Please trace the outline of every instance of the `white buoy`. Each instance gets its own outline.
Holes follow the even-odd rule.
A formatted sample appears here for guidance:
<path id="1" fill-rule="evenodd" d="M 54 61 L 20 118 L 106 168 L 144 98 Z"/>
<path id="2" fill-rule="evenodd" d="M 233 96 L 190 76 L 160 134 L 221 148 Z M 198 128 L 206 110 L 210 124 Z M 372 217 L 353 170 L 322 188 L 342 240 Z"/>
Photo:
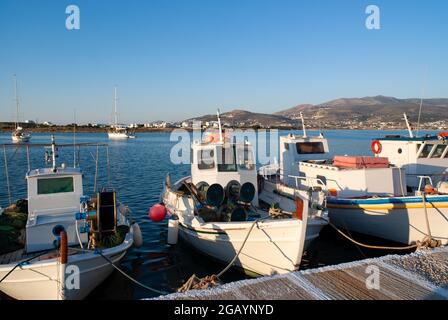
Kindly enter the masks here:
<path id="1" fill-rule="evenodd" d="M 179 220 L 177 219 L 169 219 L 168 224 L 168 230 L 167 243 L 171 245 L 173 245 L 177 244 L 178 240 L 178 234 L 179 224 Z"/>
<path id="2" fill-rule="evenodd" d="M 133 237 L 134 245 L 136 248 L 140 248 L 143 244 L 143 239 L 140 227 L 139 227 L 138 223 L 133 223 L 131 227 L 132 227 L 133 233 Z"/>

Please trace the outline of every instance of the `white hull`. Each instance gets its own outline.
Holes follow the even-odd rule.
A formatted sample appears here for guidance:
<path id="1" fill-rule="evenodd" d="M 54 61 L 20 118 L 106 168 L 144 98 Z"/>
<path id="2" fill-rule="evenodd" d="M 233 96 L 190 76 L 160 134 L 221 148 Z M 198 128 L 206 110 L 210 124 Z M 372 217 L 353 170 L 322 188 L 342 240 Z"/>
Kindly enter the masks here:
<path id="1" fill-rule="evenodd" d="M 124 133 L 110 133 L 109 131 L 108 135 L 109 139 L 118 140 L 125 140 L 130 138 L 128 134 Z"/>
<path id="2" fill-rule="evenodd" d="M 304 208 L 303 221 L 298 219 L 261 220 L 252 230 L 234 266 L 241 268 L 250 273 L 260 275 L 266 275 L 279 274 L 297 270 L 300 264 L 303 253 L 307 226 L 307 202 Z M 179 197 L 173 192 L 168 189 L 163 193 L 163 200 L 169 212 L 179 215 L 179 230 L 181 238 L 199 251 L 224 263 L 229 263 L 240 249 L 254 221 L 234 222 L 219 222 L 205 223 L 199 218 L 193 215 L 194 205 L 190 197 Z"/>
<path id="3" fill-rule="evenodd" d="M 293 212 L 295 209 L 295 202 L 293 198 L 297 193 L 301 193 L 302 198 L 308 196 L 307 192 L 295 189 L 279 183 L 275 183 L 265 180 L 264 182 L 264 186 L 259 195 L 259 199 L 269 204 L 278 203 L 280 207 L 288 211 Z M 326 221 L 319 218 L 327 218 L 323 212 L 310 210 L 309 208 L 309 213 L 305 245 L 305 250 L 308 248 L 312 241 L 318 237 L 323 227 L 328 224 Z M 278 191 L 282 193 L 280 195 Z"/>
<path id="4" fill-rule="evenodd" d="M 413 244 L 424 239 L 428 232 L 424 208 L 422 202 L 396 205 L 386 204 L 374 204 L 346 205 L 336 204 L 329 201 L 328 205 L 331 222 L 339 227 L 365 234 L 406 244 Z M 428 203 L 437 196 L 427 196 L 428 201 L 427 208 L 429 224 L 432 237 L 438 240 L 441 240 L 443 245 L 448 245 L 448 197 L 445 197 L 447 202 L 436 202 Z M 406 197 L 409 199 L 417 199 L 420 197 Z"/>
<path id="5" fill-rule="evenodd" d="M 62 290 L 60 284 L 60 265 L 56 259 L 47 260 L 32 262 L 13 271 L 4 281 L 0 283 L 0 291 L 15 299 L 24 300 L 76 300 L 83 299 L 112 273 L 113 268 L 103 257 L 93 252 L 82 254 L 77 254 L 69 256 L 67 268 L 71 265 L 77 266 L 80 271 L 80 284 L 79 289 L 68 289 Z M 102 253 L 115 263 L 121 260 L 133 243 L 133 236 L 132 231 L 127 234 L 124 242 L 120 245 L 116 247 L 103 250 Z M 0 279 L 8 273 L 17 263 L 0 266 Z M 70 276 L 69 271 L 66 276 Z"/>
<path id="6" fill-rule="evenodd" d="M 31 138 L 32 137 L 28 135 L 26 136 L 20 137 L 12 135 L 12 141 L 15 143 L 22 143 L 29 142 Z"/>

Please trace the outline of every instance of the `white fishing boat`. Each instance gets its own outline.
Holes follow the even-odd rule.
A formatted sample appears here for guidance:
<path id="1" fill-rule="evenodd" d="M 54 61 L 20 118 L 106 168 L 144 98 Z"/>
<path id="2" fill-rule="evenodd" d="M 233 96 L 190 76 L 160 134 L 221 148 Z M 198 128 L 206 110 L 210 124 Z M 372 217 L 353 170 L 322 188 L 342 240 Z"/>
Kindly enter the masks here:
<path id="1" fill-rule="evenodd" d="M 409 134 L 408 136 L 394 135 L 387 135 L 384 137 L 373 139 L 371 146 L 372 151 L 376 157 L 387 157 L 392 165 L 403 169 L 406 175 L 406 182 L 410 192 L 415 192 L 420 182 L 420 176 L 430 176 L 434 184 L 445 181 L 448 175 L 448 132 L 442 132 L 432 135 L 425 135 L 420 137 L 415 134 L 409 122 L 406 113 L 404 117 Z"/>
<path id="2" fill-rule="evenodd" d="M 118 119 L 117 102 L 118 101 L 117 94 L 117 87 L 114 87 L 114 108 L 113 112 L 114 116 L 114 122 L 110 127 L 108 131 L 108 135 L 109 139 L 116 140 L 120 140 L 133 139 L 136 137 L 134 133 L 130 132 L 127 126 L 118 123 Z"/>
<path id="3" fill-rule="evenodd" d="M 389 137 L 382 140 L 374 140 L 372 147 L 377 157 L 349 156 L 337 156 L 330 158 L 327 140 L 323 136 L 315 137 L 311 141 L 304 132 L 303 136 L 290 135 L 280 138 L 280 161 L 277 170 L 270 169 L 286 184 L 290 186 L 298 185 L 303 188 L 320 186 L 327 194 L 327 206 L 331 222 L 338 227 L 406 244 L 414 244 L 429 238 L 436 240 L 441 244 L 446 245 L 448 240 L 448 185 L 441 179 L 436 185 L 430 176 L 407 174 L 408 168 L 414 168 L 418 174 L 423 174 L 422 168 L 427 170 L 435 164 L 431 159 L 443 157 L 440 153 L 443 147 L 443 155 L 446 153 L 444 139 L 433 137 L 417 138 L 413 137 L 407 138 Z M 401 166 L 390 163 L 389 158 L 397 164 L 401 161 Z M 260 172 L 265 171 L 270 168 L 261 168 Z M 419 179 L 415 184 L 413 178 Z"/>
<path id="4" fill-rule="evenodd" d="M 256 169 L 252 146 L 249 142 L 239 143 L 233 142 L 222 133 L 218 112 L 219 134 L 206 136 L 205 141 L 195 141 L 192 145 L 192 153 L 191 176 L 184 178 L 173 184 L 167 178 L 161 198 L 163 204 L 172 216 L 169 222 L 169 233 L 174 233 L 177 225 L 180 238 L 201 252 L 224 263 L 229 263 L 238 255 L 233 265 L 252 275 L 267 275 L 284 273 L 298 270 L 308 236 L 311 240 L 314 236 L 307 233 L 308 220 L 322 213 L 324 198 L 310 197 L 309 193 L 296 189 L 291 195 L 293 205 L 280 203 L 274 208 L 261 207 L 259 201 L 259 193 Z"/>
<path id="5" fill-rule="evenodd" d="M 118 202 L 115 191 L 105 189 L 95 194 L 93 198 L 84 195 L 82 171 L 78 167 L 68 168 L 63 164 L 57 166 L 56 161 L 58 149 L 68 145 L 56 145 L 53 136 L 50 150 L 46 152 L 46 159 L 52 163 L 51 167 L 29 170 L 26 176 L 28 191 L 25 227 L 23 233 L 24 237 L 23 248 L 0 256 L 0 291 L 15 299 L 63 300 L 68 299 L 83 299 L 96 287 L 110 275 L 114 267 L 111 263 L 118 263 L 134 243 L 135 230 L 139 228 L 129 222 L 127 208 Z M 16 207 L 12 206 L 9 210 L 14 211 Z"/>
<path id="6" fill-rule="evenodd" d="M 16 108 L 16 115 L 15 130 L 12 132 L 11 137 L 13 142 L 16 143 L 20 143 L 29 142 L 31 138 L 31 134 L 28 132 L 24 131 L 22 127 L 19 124 L 19 102 L 17 86 L 17 82 L 16 75 L 14 75 L 15 100 Z"/>

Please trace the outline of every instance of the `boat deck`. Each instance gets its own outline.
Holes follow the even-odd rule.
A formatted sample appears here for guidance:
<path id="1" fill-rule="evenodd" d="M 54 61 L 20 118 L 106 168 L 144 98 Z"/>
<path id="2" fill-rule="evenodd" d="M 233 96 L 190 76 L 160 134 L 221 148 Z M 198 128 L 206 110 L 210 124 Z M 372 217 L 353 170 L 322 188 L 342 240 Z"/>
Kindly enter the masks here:
<path id="1" fill-rule="evenodd" d="M 284 299 L 305 300 L 374 300 L 378 299 L 387 300 L 424 300 L 433 299 L 448 300 L 448 247 L 431 250 L 424 250 L 404 256 L 393 255 L 371 259 L 297 272 L 229 283 L 219 287 L 207 290 L 194 290 L 183 293 L 177 293 L 156 298 L 161 299 L 178 300 L 182 299 L 193 300 L 248 300 L 252 299 L 263 300 Z M 367 284 L 372 277 L 372 270 L 377 270 L 379 275 L 378 288 L 368 288 Z"/>

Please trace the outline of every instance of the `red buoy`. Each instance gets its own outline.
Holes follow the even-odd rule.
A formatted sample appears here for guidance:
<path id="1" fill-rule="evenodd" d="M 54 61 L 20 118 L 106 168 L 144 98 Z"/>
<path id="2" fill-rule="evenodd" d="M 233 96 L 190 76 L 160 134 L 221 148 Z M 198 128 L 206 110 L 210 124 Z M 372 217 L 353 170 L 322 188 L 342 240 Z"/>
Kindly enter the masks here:
<path id="1" fill-rule="evenodd" d="M 153 222 L 160 222 L 164 220 L 167 214 L 167 210 L 165 206 L 162 204 L 157 204 L 150 208 L 149 216 Z"/>

